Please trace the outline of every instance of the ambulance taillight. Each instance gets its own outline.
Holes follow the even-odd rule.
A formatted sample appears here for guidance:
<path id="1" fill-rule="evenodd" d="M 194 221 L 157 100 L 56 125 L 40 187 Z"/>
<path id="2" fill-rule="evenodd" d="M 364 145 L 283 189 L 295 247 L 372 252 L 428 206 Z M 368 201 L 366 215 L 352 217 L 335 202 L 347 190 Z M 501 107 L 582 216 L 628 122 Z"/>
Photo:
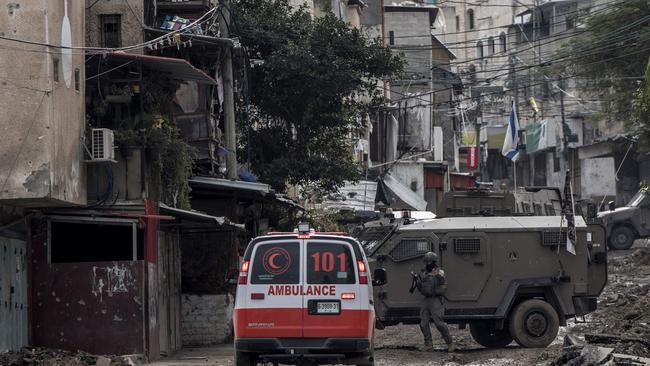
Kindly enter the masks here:
<path id="1" fill-rule="evenodd" d="M 368 276 L 366 270 L 366 266 L 363 260 L 358 260 L 357 263 L 359 275 L 359 283 L 362 284 L 368 284 Z"/>
<path id="2" fill-rule="evenodd" d="M 251 261 L 246 260 L 242 262 L 242 263 L 238 279 L 238 284 L 243 285 L 247 284 L 248 273 L 250 262 Z"/>

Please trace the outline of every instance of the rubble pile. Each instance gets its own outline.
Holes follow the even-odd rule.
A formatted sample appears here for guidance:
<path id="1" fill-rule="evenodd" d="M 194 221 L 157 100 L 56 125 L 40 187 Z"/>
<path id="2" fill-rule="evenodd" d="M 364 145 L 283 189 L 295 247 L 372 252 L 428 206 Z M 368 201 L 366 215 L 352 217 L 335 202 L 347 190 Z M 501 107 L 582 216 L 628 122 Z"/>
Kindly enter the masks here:
<path id="1" fill-rule="evenodd" d="M 88 366 L 96 365 L 101 366 L 128 366 L 132 364 L 120 356 L 107 357 L 94 355 L 81 351 L 73 352 L 61 350 L 45 348 L 30 348 L 26 347 L 18 351 L 13 351 L 0 353 L 0 365 L 5 366 Z"/>
<path id="2" fill-rule="evenodd" d="M 650 249 L 646 246 L 624 256 L 614 257 L 609 260 L 609 277 L 607 286 L 599 299 L 598 310 L 589 316 L 587 323 L 575 324 L 565 339 L 563 353 L 550 365 L 650 365 Z"/>

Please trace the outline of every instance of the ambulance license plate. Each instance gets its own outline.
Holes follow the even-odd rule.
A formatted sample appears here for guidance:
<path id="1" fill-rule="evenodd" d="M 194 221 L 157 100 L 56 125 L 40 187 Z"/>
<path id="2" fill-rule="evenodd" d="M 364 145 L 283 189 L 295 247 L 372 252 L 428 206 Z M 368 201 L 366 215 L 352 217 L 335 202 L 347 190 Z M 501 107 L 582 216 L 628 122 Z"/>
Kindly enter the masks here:
<path id="1" fill-rule="evenodd" d="M 340 312 L 340 303 L 338 302 L 328 302 L 320 301 L 322 302 L 317 302 L 316 311 L 317 314 L 339 314 Z"/>

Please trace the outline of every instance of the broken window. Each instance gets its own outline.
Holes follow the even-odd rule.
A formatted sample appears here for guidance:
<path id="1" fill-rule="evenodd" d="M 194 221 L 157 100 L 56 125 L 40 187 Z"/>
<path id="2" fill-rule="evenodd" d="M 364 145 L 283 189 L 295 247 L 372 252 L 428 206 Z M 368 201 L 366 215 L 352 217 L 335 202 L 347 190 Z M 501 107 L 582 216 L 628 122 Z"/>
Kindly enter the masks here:
<path id="1" fill-rule="evenodd" d="M 501 50 L 499 50 L 503 53 L 505 53 L 507 50 L 507 41 L 506 34 L 503 32 L 502 32 L 499 37 Z"/>
<path id="2" fill-rule="evenodd" d="M 77 92 L 80 91 L 80 69 L 76 68 L 74 71 L 74 81 L 75 89 Z"/>
<path id="3" fill-rule="evenodd" d="M 59 59 L 57 58 L 53 58 L 52 63 L 53 61 L 53 71 L 52 69 L 53 75 L 53 81 L 55 82 L 59 82 Z"/>
<path id="4" fill-rule="evenodd" d="M 112 15 L 100 15 L 100 25 L 101 29 L 100 33 L 101 39 L 101 46 L 108 48 L 117 48 L 121 47 L 121 15 L 114 14 Z"/>
<path id="5" fill-rule="evenodd" d="M 474 11 L 471 9 L 467 11 L 467 15 L 468 25 L 469 29 L 471 30 L 475 28 L 474 15 Z"/>
<path id="6" fill-rule="evenodd" d="M 495 42 L 493 37 L 489 37 L 488 42 L 488 55 L 492 56 L 495 52 Z"/>
<path id="7" fill-rule="evenodd" d="M 109 261 L 143 260 L 143 242 L 144 237 L 143 230 L 138 229 L 136 221 L 126 220 L 121 222 L 71 221 L 60 221 L 52 220 L 49 224 L 49 251 L 50 263 L 100 262 Z"/>

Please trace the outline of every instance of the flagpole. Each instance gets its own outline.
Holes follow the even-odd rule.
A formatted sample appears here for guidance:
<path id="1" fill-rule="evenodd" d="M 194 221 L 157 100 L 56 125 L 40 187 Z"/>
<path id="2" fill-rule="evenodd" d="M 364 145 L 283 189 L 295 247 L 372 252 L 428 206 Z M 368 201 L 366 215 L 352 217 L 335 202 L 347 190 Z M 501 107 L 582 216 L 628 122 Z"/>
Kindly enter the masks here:
<path id="1" fill-rule="evenodd" d="M 517 180 L 516 165 L 516 161 L 513 161 L 513 165 L 514 179 L 514 192 L 516 195 L 517 191 Z"/>

